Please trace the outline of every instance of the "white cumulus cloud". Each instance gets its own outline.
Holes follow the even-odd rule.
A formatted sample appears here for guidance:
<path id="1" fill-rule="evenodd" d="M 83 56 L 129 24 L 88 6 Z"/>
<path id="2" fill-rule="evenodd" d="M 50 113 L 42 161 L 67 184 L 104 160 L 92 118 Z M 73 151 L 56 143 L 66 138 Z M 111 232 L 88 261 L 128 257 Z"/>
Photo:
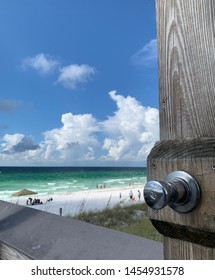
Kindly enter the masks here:
<path id="1" fill-rule="evenodd" d="M 112 99 L 116 102 L 118 108 L 114 115 L 110 117 L 102 124 L 104 132 L 108 135 L 104 140 L 103 149 L 107 151 L 106 159 L 113 160 L 118 160 L 145 161 L 147 156 L 155 142 L 159 139 L 158 113 L 158 109 L 147 107 L 142 106 L 136 99 L 129 96 L 125 97 L 121 95 L 117 95 L 116 91 L 111 91 L 109 94 Z"/>
<path id="2" fill-rule="evenodd" d="M 22 68 L 25 70 L 31 68 L 38 71 L 41 74 L 47 74 L 51 72 L 59 66 L 59 62 L 51 57 L 51 56 L 41 53 L 31 57 L 29 57 L 25 58 L 22 62 Z"/>
<path id="3" fill-rule="evenodd" d="M 95 69 L 92 67 L 86 64 L 79 65 L 77 64 L 73 64 L 61 68 L 60 70 L 60 74 L 58 78 L 57 83 L 59 83 L 63 85 L 65 87 L 73 90 L 74 89 L 76 88 L 78 84 L 85 83 L 90 80 L 95 73 Z"/>
<path id="4" fill-rule="evenodd" d="M 72 90 L 76 89 L 79 85 L 90 81 L 95 73 L 95 68 L 87 64 L 71 64 L 63 67 L 59 61 L 46 54 L 41 53 L 34 56 L 23 58 L 21 65 L 21 69 L 24 70 L 33 69 L 44 76 L 45 74 L 49 74 L 54 72 L 55 76 L 56 84 L 60 84 L 64 87 L 68 89 Z"/>
<path id="5" fill-rule="evenodd" d="M 62 125 L 60 127 L 51 129 L 44 132 L 42 141 L 38 144 L 33 143 L 32 137 L 17 133 L 15 134 L 5 134 L 1 140 L 0 149 L 0 162 L 7 164 L 44 164 L 53 165 L 61 164 L 70 165 L 74 164 L 89 165 L 101 164 L 105 165 L 112 164 L 118 164 L 120 165 L 132 163 L 145 164 L 147 156 L 154 144 L 159 138 L 158 110 L 150 107 L 145 107 L 133 97 L 120 95 L 114 90 L 109 93 L 110 98 L 115 102 L 117 107 L 115 112 L 104 120 L 98 120 L 91 114 L 74 114 L 70 112 L 61 115 L 61 121 Z"/>
<path id="6" fill-rule="evenodd" d="M 1 146 L 2 146 L 2 153 L 5 154 L 12 154 L 29 151 L 30 150 L 35 150 L 39 148 L 39 145 L 34 144 L 32 138 L 30 137 L 28 137 L 22 134 L 17 133 L 15 134 L 5 134 L 3 138 L 4 142 Z"/>
<path id="7" fill-rule="evenodd" d="M 133 64 L 138 65 L 149 66 L 155 62 L 157 61 L 157 41 L 156 39 L 152 39 L 151 41 L 146 44 L 139 50 L 134 54 L 132 55 L 131 60 Z"/>
<path id="8" fill-rule="evenodd" d="M 66 162 L 80 160 L 85 160 L 94 159 L 94 154 L 99 145 L 95 133 L 99 130 L 96 119 L 90 114 L 74 115 L 71 113 L 67 113 L 62 115 L 61 122 L 62 120 L 62 127 L 51 130 L 44 133 L 44 140 L 42 146 L 44 153 L 44 159 L 47 160 L 52 159 L 54 155 L 54 157 L 58 157 L 60 161 L 64 161 Z"/>

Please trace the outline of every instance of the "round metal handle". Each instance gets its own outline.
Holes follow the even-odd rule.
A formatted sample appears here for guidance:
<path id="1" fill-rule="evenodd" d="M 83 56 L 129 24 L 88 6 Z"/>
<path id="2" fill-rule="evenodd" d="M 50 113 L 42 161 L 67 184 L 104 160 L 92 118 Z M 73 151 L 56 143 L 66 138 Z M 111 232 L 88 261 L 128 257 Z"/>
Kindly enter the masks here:
<path id="1" fill-rule="evenodd" d="M 200 188 L 197 181 L 189 174 L 183 171 L 174 171 L 168 175 L 165 181 L 150 181 L 145 185 L 144 190 L 144 195 L 145 201 L 149 207 L 155 210 L 161 209 L 167 205 L 176 211 L 182 213 L 186 213 L 192 211 L 198 204 L 200 200 L 201 193 L 200 192 Z"/>

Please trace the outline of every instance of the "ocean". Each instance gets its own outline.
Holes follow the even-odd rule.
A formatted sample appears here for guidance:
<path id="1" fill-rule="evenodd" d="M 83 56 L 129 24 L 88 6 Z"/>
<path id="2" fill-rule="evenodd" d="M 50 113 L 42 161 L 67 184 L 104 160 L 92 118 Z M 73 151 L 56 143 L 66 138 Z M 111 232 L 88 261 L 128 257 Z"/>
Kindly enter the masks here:
<path id="1" fill-rule="evenodd" d="M 69 167 L 0 167 L 0 200 L 6 200 L 10 199 L 13 193 L 25 188 L 35 191 L 40 195 L 48 195 L 68 193 L 100 188 L 122 188 L 131 185 L 140 185 L 144 186 L 146 183 L 146 168 L 142 167 Z"/>

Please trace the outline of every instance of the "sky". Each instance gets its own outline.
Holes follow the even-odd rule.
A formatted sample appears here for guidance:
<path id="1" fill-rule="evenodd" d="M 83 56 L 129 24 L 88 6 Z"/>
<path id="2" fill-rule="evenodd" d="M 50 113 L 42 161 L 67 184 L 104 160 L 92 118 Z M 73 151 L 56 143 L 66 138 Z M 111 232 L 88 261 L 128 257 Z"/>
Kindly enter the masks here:
<path id="1" fill-rule="evenodd" d="M 157 52 L 155 5 L 155 0 L 10 0 L 0 0 L 0 166 L 146 166 L 146 158 L 154 144 L 159 138 Z"/>

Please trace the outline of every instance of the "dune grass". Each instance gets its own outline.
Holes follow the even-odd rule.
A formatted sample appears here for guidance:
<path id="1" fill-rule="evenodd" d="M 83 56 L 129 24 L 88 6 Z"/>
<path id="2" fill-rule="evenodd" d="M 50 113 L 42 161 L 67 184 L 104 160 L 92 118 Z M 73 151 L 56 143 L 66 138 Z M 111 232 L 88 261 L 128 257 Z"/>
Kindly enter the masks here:
<path id="1" fill-rule="evenodd" d="M 107 208 L 102 211 L 98 211 L 94 212 L 95 211 L 85 212 L 81 213 L 71 218 L 73 218 L 93 224 L 113 229 L 131 234 L 138 236 L 147 238 L 162 242 L 162 237 L 156 230 L 152 225 L 150 221 L 147 216 L 147 208 L 146 204 L 133 204 L 129 206 L 125 206 L 120 204 L 117 205 L 113 208 Z"/>

